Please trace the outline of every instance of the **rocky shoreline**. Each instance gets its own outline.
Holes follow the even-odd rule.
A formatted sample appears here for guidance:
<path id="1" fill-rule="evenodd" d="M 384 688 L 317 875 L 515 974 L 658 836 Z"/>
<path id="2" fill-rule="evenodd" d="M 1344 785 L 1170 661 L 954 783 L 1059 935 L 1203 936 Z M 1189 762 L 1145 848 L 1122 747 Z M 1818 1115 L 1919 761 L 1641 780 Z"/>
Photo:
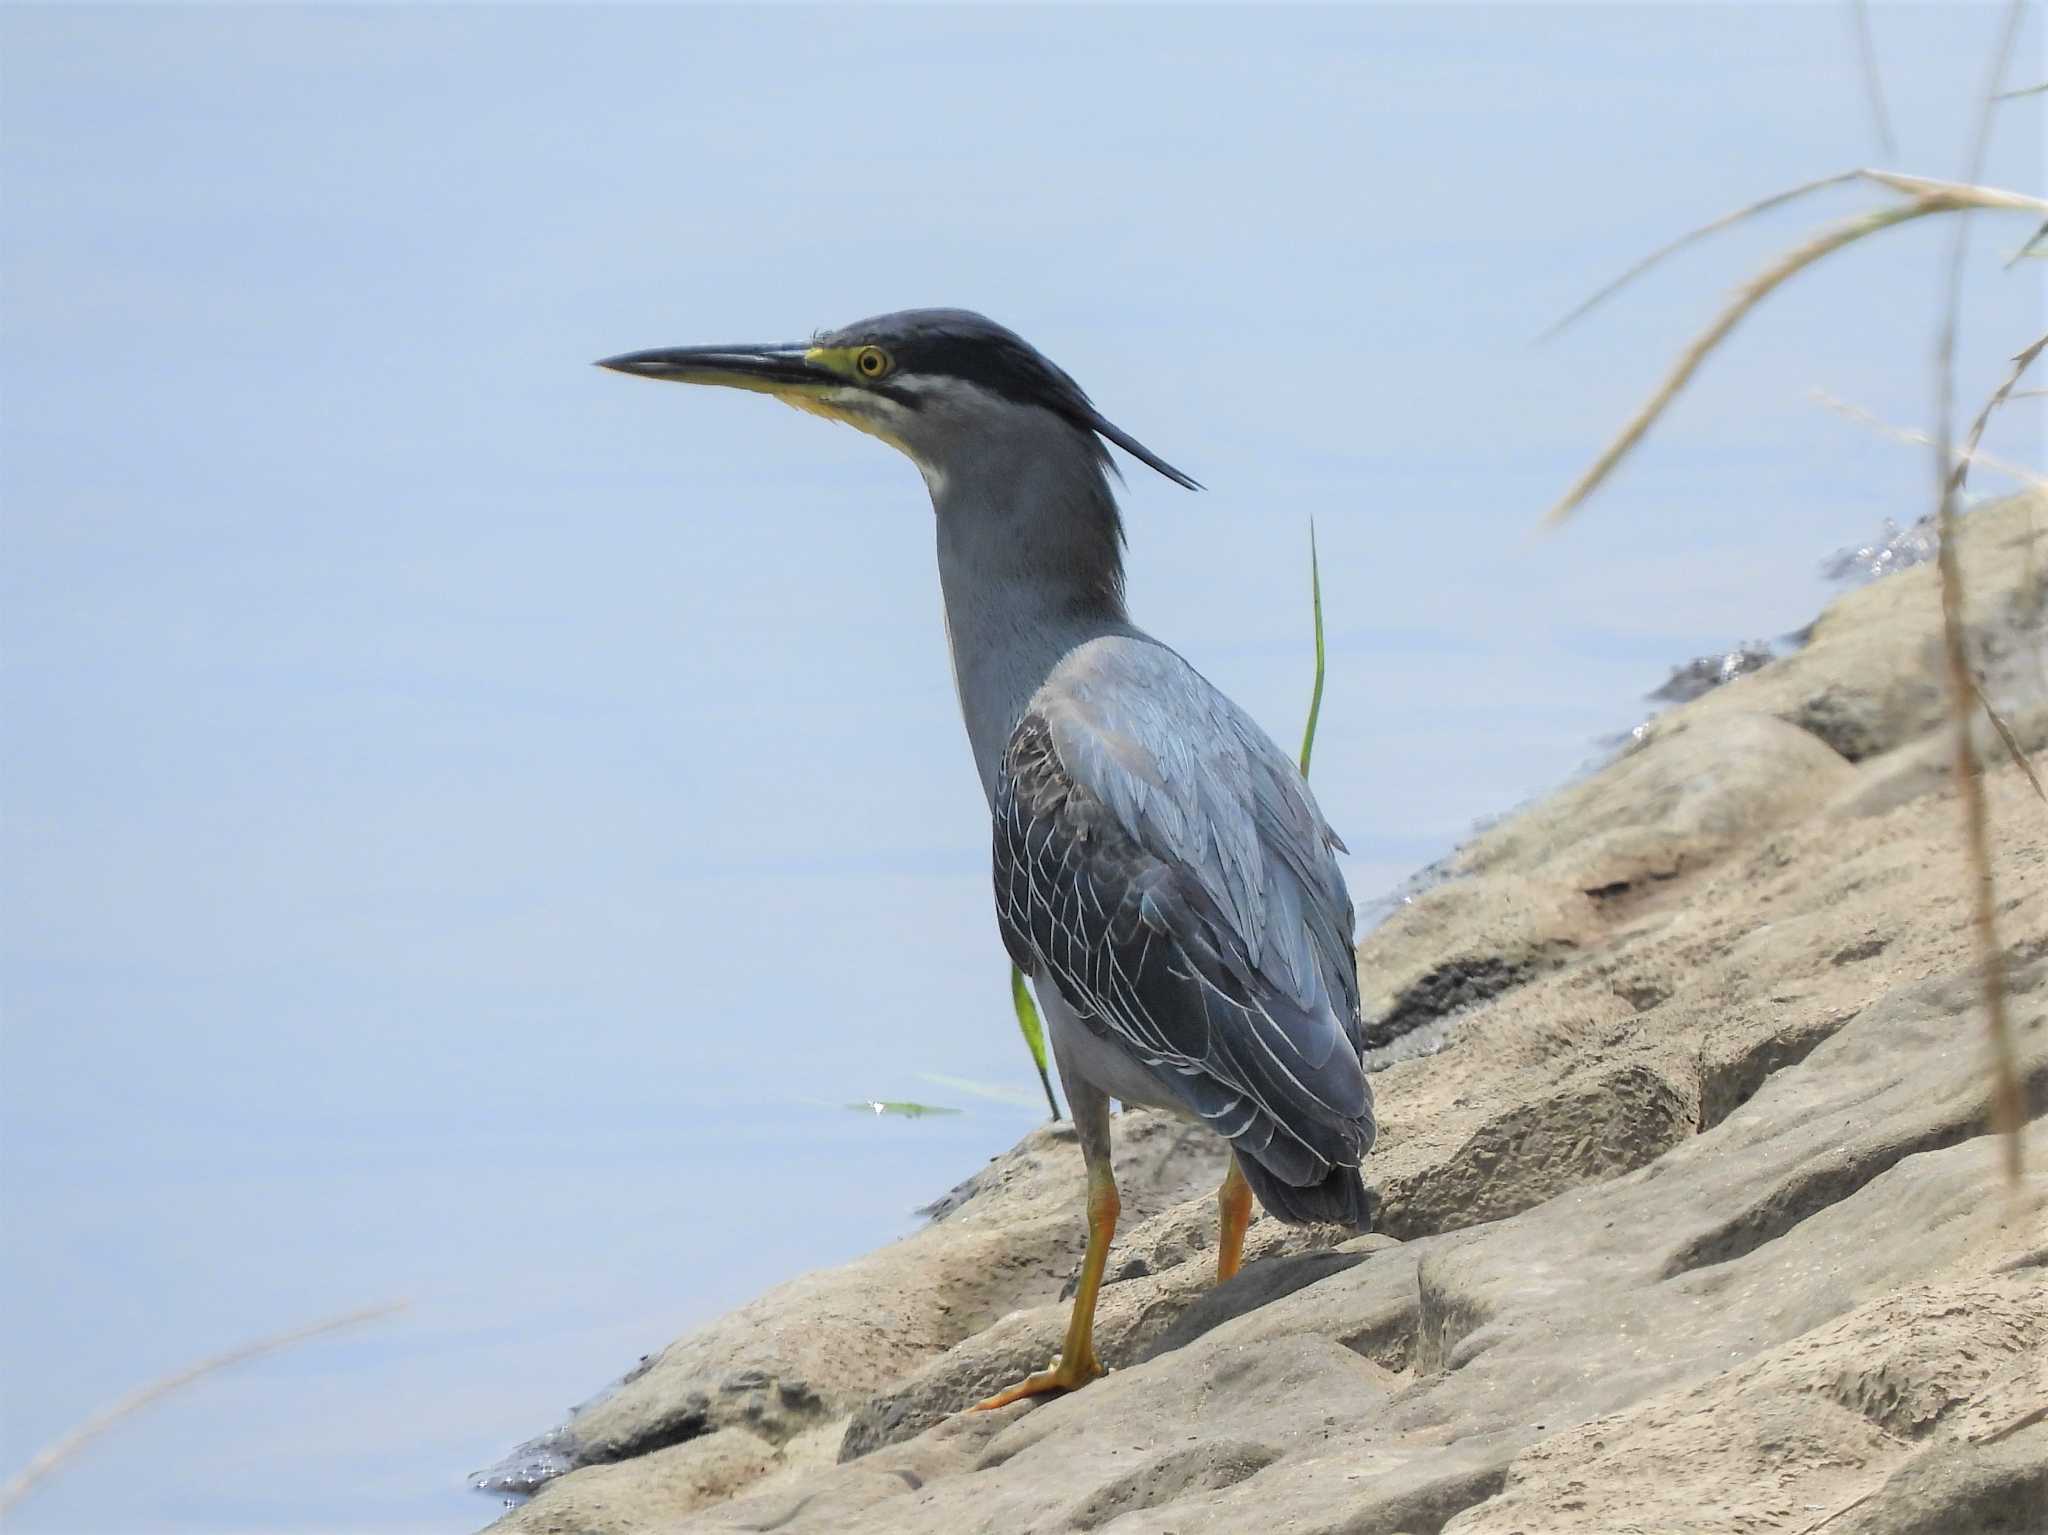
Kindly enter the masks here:
<path id="1" fill-rule="evenodd" d="M 2003 1182 L 1986 1121 L 1986 1061 L 1940 676 L 1935 572 L 1921 566 L 1845 594 L 1816 621 L 1805 645 L 1661 714 L 1616 761 L 1486 831 L 1359 946 L 1384 1131 L 1367 1173 L 1381 1206 L 1375 1235 L 1294 1230 L 1255 1218 L 1240 1278 L 1211 1288 L 1219 1145 L 1155 1114 L 1125 1113 L 1116 1140 L 1124 1216 L 1097 1325 L 1109 1377 L 1065 1398 L 969 1416 L 959 1410 L 1056 1353 L 1082 1232 L 1079 1152 L 1063 1127 L 1038 1129 L 964 1185 L 925 1229 L 850 1264 L 794 1279 L 654 1355 L 605 1396 L 513 1458 L 498 1485 L 540 1491 L 491 1527 L 497 1535 L 652 1535 L 653 1531 L 926 1532 L 1095 1530 L 1144 1535 L 1261 1530 L 1323 1535 L 1753 1532 L 1931 1535 L 2048 1530 L 2048 1072 L 2048 810 L 1987 726 L 1983 732 L 1996 881 L 2035 1169 L 2019 1190 Z M 2048 748 L 2048 500 L 2033 495 L 1980 507 L 1958 540 L 1985 692 L 2030 752 Z"/>

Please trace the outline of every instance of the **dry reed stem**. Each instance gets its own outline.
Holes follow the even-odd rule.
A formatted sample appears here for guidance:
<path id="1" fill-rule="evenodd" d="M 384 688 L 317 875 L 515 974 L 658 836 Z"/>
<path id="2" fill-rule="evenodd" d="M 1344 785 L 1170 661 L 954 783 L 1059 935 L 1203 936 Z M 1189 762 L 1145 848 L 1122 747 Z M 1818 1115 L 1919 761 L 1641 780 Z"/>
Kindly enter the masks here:
<path id="1" fill-rule="evenodd" d="M 1663 381 L 1597 460 L 1544 516 L 1544 526 L 1556 527 L 1581 505 L 1644 436 L 1711 353 L 1747 314 L 1775 289 L 1807 267 L 1846 246 L 1873 233 L 1926 216 L 1980 206 L 2007 206 L 1984 202 L 1980 188 L 1930 182 L 1930 189 L 1901 204 L 1854 217 L 1826 228 L 1776 260 L 1739 289 L 1734 298 L 1681 354 Z M 2047 210 L 2048 203 L 2028 200 Z"/>
<path id="2" fill-rule="evenodd" d="M 199 1361 L 129 1393 L 95 1413 L 32 1458 L 22 1470 L 0 1487 L 0 1514 L 13 1506 L 38 1482 L 108 1428 L 159 1399 L 213 1373 L 330 1333 L 386 1317 L 403 1309 L 403 1303 L 388 1303 L 355 1311 L 240 1346 Z"/>
<path id="3" fill-rule="evenodd" d="M 2042 571 L 2039 556 L 2041 537 L 2038 515 L 2042 503 L 2038 500 L 2028 504 L 2029 535 L 2026 543 L 2025 602 L 2038 611 L 2048 602 L 2048 590 L 2044 590 Z M 2037 644 L 2033 648 L 2033 659 L 2043 695 L 2048 697 L 2048 645 Z"/>
<path id="4" fill-rule="evenodd" d="M 1643 406 L 1542 520 L 1546 528 L 1560 525 L 1595 491 L 1644 436 L 1714 350 L 1767 295 L 1806 268 L 1870 234 L 1937 213 L 1965 214 L 1976 209 L 2048 211 L 2048 200 L 1978 185 L 2003 72 L 2022 16 L 2021 0 L 2010 0 L 1963 182 L 1952 182 L 1867 169 L 1802 185 L 1709 224 L 1653 253 L 1566 318 L 1566 325 L 1663 257 L 1714 230 L 1827 185 L 1863 178 L 1906 196 L 1907 202 L 1829 225 L 1752 277 L 1680 356 Z M 2008 1178 L 2017 1189 L 2023 1164 L 2021 1099 L 1996 926 L 1986 796 L 1978 774 L 1970 723 L 1971 703 L 1981 697 L 1969 664 L 1962 610 L 1964 599 L 1955 545 L 1955 484 L 1948 430 L 1953 394 L 1953 357 L 1968 223 L 1960 218 L 1948 265 L 1943 322 L 1937 347 L 1937 558 L 1942 600 L 1944 643 L 1955 733 L 1955 774 L 1964 811 L 1966 856 L 1972 871 L 1980 973 L 1990 1034 L 1993 1129 L 1999 1134 Z"/>
<path id="5" fill-rule="evenodd" d="M 1866 170 L 1860 173 L 1865 178 L 1911 197 L 1950 195 L 1961 198 L 1968 207 L 1999 211 L 2048 211 L 2048 201 L 2032 195 L 1982 185 L 1972 181 L 1948 181 L 1892 171 Z"/>
<path id="6" fill-rule="evenodd" d="M 2048 793 L 2012 728 L 1992 706 L 1979 687 L 1972 687 L 1977 699 L 2014 761 L 2021 769 L 2039 798 L 2048 804 Z"/>
<path id="7" fill-rule="evenodd" d="M 1960 568 L 1954 549 L 1956 526 L 1952 496 L 1944 495 L 1939 516 L 1937 553 L 1944 623 L 1944 645 L 1955 730 L 1953 768 L 1963 809 L 1966 853 L 1970 870 L 1981 986 L 1987 1014 L 1992 1077 L 1991 1114 L 1993 1129 L 2000 1139 L 2007 1182 L 2018 1189 L 2023 1171 L 2022 1137 L 2024 1116 L 2006 994 L 2003 950 L 1997 937 L 1995 895 L 1991 866 L 1988 805 L 1969 726 L 1970 702 L 1977 694 L 1967 654 Z"/>
<path id="8" fill-rule="evenodd" d="M 2048 1418 L 2048 1406 L 2040 1406 L 2029 1410 L 1991 1433 L 1979 1437 L 1963 1439 L 1962 1443 L 1980 1446 L 1995 1444 Z M 1804 1526 L 1798 1535 L 1812 1535 L 1868 1502 L 1887 1488 L 1888 1482 L 1870 1489 L 1828 1513 L 1816 1522 Z"/>
<path id="9" fill-rule="evenodd" d="M 1957 454 L 1946 494 L 1958 497 L 1963 488 L 1971 463 L 1980 459 L 1979 446 L 1991 416 L 2000 405 L 2013 397 L 2014 387 L 2027 369 L 2048 347 L 2048 332 L 2014 357 L 2007 377 L 1980 410 L 1974 419 L 1962 451 Z M 2048 793 L 2011 727 L 1998 713 L 1977 687 L 1977 697 L 2012 758 L 2021 768 L 2039 798 L 2048 804 Z M 2029 541 L 2029 561 L 2031 566 L 2032 545 Z"/>
<path id="10" fill-rule="evenodd" d="M 1971 1442 L 1982 1445 L 1997 1443 L 2048 1418 L 2048 1405 L 2042 1405 L 2031 1409 L 2000 1428 Z"/>
<path id="11" fill-rule="evenodd" d="M 1991 1121 L 1999 1140 L 2007 1183 L 2016 1194 L 2022 1188 L 2024 1112 L 2007 998 L 2004 951 L 1998 938 L 1990 840 L 1988 798 L 1979 775 L 1971 722 L 1971 701 L 1979 696 L 1969 658 L 1963 608 L 1966 598 L 1956 546 L 1958 489 L 1962 481 L 1951 460 L 1950 424 L 1953 412 L 1955 352 L 1970 224 L 1966 215 L 1957 220 L 1944 279 L 1941 322 L 1935 352 L 1937 388 L 1934 461 L 1937 499 L 1937 555 L 1954 743 L 1954 770 L 1963 811 L 1966 855 L 1970 867 L 1980 984 L 1985 1006 L 1991 1069 Z M 2023 14 L 2023 0 L 2008 0 L 1971 144 L 1966 180 L 1974 182 L 1983 170 L 2005 68 L 2015 44 Z"/>
<path id="12" fill-rule="evenodd" d="M 1902 444 L 1915 447 L 1927 447 L 1936 444 L 1935 436 L 1921 429 L 1901 427 L 1885 421 L 1866 409 L 1817 389 L 1810 396 L 1819 404 L 1846 419 Z M 1976 463 L 1996 473 L 2003 474 L 2036 491 L 2048 491 L 2048 475 L 1993 455 L 1951 448 L 1950 456 L 1960 468 L 1967 463 Z"/>
<path id="13" fill-rule="evenodd" d="M 1895 156 L 1897 151 L 1885 99 L 1870 20 L 1867 0 L 1854 0 L 1852 11 L 1861 68 L 1880 146 L 1887 157 Z"/>
<path id="14" fill-rule="evenodd" d="M 1970 463 L 1975 456 L 1991 416 L 1998 407 L 2011 397 L 2014 387 L 2027 369 L 2048 346 L 2047 333 L 2012 358 L 2013 367 L 2001 385 L 1986 402 L 1974 419 L 1962 452 L 1958 455 L 1952 473 L 1948 494 L 1959 495 L 1966 479 Z"/>
<path id="15" fill-rule="evenodd" d="M 1821 189 L 1865 178 L 1871 173 L 1858 169 L 1811 181 L 1752 203 L 1698 227 L 1651 252 L 1577 306 L 1538 337 L 1539 342 L 1552 339 L 1651 268 L 1678 251 L 1732 225 Z"/>
<path id="16" fill-rule="evenodd" d="M 1815 389 L 1813 396 L 1818 402 L 1846 418 L 1900 442 L 1915 446 L 1929 446 L 1937 440 L 1927 432 L 1894 426 L 1862 408 Z M 2048 803 L 2048 795 L 2030 759 L 2008 722 L 2001 716 L 1973 678 L 1972 692 L 2008 751 L 2044 803 Z M 2048 478 L 1968 449 L 1950 451 L 1956 465 L 1953 490 L 1960 491 L 1962 473 L 1972 461 L 2011 475 L 2037 489 L 2048 489 Z M 1972 450 L 1981 431 L 1972 434 Z M 2048 342 L 2047 336 L 2029 352 Z M 1983 415 L 1977 424 L 1981 430 Z"/>
<path id="17" fill-rule="evenodd" d="M 1700 226 L 1654 250 L 1581 303 L 1537 338 L 1539 342 L 1550 340 L 1666 258 L 1716 232 L 1820 190 L 1863 180 L 1909 197 L 1921 197 L 1938 191 L 1973 194 L 1982 199 L 1977 205 L 1991 208 L 2048 211 L 2048 201 L 1989 187 L 1966 187 L 1911 175 L 1864 167 L 1813 180 L 1751 203 Z"/>

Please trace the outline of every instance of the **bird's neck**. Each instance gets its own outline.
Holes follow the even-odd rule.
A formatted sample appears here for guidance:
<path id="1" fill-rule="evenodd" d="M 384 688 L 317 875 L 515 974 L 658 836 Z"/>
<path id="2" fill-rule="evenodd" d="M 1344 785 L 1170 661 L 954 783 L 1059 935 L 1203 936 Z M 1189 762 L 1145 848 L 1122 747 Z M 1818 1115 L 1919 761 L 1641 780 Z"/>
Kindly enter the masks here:
<path id="1" fill-rule="evenodd" d="M 937 519 L 937 550 L 947 634 L 964 722 L 984 791 L 993 800 L 998 771 L 1008 740 L 1030 699 L 1061 659 L 1078 646 L 1103 635 L 1134 634 L 1124 606 L 1120 522 L 1093 437 L 1050 419 L 1034 439 L 982 444 L 973 461 L 926 471 Z"/>

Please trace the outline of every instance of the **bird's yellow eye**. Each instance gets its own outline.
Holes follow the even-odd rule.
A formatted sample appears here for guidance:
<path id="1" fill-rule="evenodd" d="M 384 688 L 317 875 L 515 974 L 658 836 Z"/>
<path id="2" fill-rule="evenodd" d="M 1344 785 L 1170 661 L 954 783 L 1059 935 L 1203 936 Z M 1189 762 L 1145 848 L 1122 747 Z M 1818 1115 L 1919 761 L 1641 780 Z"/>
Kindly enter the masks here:
<path id="1" fill-rule="evenodd" d="M 885 377 L 893 368 L 893 361 L 885 351 L 875 346 L 867 346 L 860 349 L 855 358 L 855 367 L 864 378 L 875 380 Z"/>

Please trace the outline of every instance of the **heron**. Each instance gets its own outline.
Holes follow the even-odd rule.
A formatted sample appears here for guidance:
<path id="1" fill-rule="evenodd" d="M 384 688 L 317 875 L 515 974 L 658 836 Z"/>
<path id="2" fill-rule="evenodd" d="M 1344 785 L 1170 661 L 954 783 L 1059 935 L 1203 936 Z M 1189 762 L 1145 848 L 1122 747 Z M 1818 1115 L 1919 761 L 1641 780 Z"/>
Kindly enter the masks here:
<path id="1" fill-rule="evenodd" d="M 945 628 L 965 731 L 991 816 L 996 919 L 1006 949 L 1032 981 L 1085 1162 L 1087 1240 L 1062 1348 L 1050 1365 L 979 1404 L 983 1410 L 1082 1386 L 1102 1374 L 1093 1323 L 1120 1204 L 1111 1158 L 1111 1101 L 1162 1108 L 1203 1124 L 1229 1144 L 1229 1165 L 1219 1190 L 1218 1284 L 1238 1273 L 1253 1199 L 1282 1222 L 1368 1228 L 1371 1209 L 1359 1167 L 1377 1132 L 1365 1067 L 1351 900 L 1335 854 L 1344 849 L 1293 760 L 1243 711 L 1177 653 L 1130 622 L 1125 600 L 1124 533 L 1109 445 L 1190 491 L 1199 485 L 1107 419 L 1069 375 L 1013 331 L 969 310 L 921 309 L 878 316 L 792 344 L 677 347 L 624 353 L 598 366 L 639 377 L 756 391 L 881 439 L 915 463 L 933 505 Z"/>

